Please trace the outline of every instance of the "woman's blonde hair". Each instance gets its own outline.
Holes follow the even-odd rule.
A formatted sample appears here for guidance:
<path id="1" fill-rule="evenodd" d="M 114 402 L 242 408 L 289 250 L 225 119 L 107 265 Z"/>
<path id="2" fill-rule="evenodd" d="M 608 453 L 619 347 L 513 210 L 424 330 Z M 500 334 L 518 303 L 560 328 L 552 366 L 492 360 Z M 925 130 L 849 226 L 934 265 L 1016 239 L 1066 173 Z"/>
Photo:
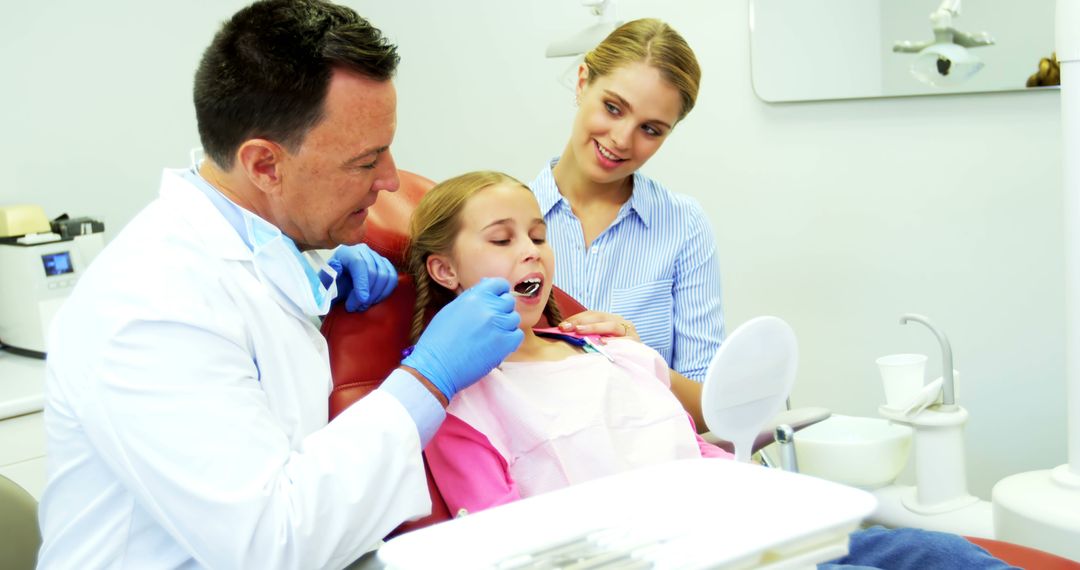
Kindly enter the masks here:
<path id="1" fill-rule="evenodd" d="M 657 19 L 647 18 L 627 22 L 612 32 L 597 46 L 585 55 L 585 61 L 589 74 L 588 81 L 590 85 L 595 79 L 607 75 L 628 64 L 643 62 L 659 70 L 665 79 L 680 92 L 682 100 L 681 112 L 678 118 L 680 122 L 694 107 L 700 84 L 701 72 L 696 56 L 683 37 L 665 22 Z"/>
<path id="2" fill-rule="evenodd" d="M 464 174 L 439 183 L 425 194 L 412 214 L 410 224 L 410 242 L 406 254 L 406 266 L 414 281 L 417 294 L 411 331 L 411 339 L 415 344 L 426 325 L 428 313 L 437 311 L 454 299 L 455 294 L 436 282 L 427 271 L 427 260 L 433 254 L 450 255 L 461 228 L 460 214 L 468 200 L 483 188 L 502 183 L 516 184 L 529 191 L 528 187 L 511 176 L 496 171 L 477 171 Z M 549 323 L 556 324 L 562 320 L 553 295 L 548 300 L 544 313 Z"/>

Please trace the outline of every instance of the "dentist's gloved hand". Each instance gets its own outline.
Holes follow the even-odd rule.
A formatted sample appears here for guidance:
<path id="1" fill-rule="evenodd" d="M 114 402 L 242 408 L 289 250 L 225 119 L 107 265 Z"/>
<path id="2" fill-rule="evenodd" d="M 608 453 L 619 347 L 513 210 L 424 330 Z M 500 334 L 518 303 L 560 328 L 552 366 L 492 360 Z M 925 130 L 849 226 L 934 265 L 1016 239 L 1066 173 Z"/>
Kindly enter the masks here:
<path id="1" fill-rule="evenodd" d="M 507 280 L 499 278 L 485 278 L 444 307 L 434 317 L 409 355 L 402 361 L 402 365 L 413 368 L 426 378 L 450 400 L 459 391 L 471 385 L 488 373 L 518 347 L 524 338 L 523 332 L 519 329 L 520 317 L 515 310 L 515 303 Z"/>
<path id="2" fill-rule="evenodd" d="M 390 295 L 397 283 L 398 274 L 391 262 L 373 251 L 365 244 L 350 246 L 341 246 L 336 249 L 327 263 L 337 271 L 338 297 L 345 299 L 348 312 L 362 312 Z"/>

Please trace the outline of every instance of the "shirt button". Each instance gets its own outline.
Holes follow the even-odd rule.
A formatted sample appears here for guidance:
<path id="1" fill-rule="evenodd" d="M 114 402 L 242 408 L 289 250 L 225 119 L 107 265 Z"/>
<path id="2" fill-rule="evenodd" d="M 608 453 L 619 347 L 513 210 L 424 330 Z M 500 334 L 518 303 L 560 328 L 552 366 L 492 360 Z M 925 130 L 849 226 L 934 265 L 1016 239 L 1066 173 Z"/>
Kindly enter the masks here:
<path id="1" fill-rule="evenodd" d="M 598 246 L 595 246 L 595 245 L 590 248 L 590 252 L 593 253 L 597 253 L 599 250 Z"/>

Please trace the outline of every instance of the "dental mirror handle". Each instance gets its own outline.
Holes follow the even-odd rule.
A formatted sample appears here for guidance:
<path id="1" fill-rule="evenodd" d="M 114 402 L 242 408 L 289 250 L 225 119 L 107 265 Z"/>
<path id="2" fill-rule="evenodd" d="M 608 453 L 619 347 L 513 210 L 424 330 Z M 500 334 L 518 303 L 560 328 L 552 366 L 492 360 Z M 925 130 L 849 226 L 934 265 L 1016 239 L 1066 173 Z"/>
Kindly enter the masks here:
<path id="1" fill-rule="evenodd" d="M 780 458 L 780 465 L 782 469 L 791 472 L 798 473 L 798 468 L 794 444 L 794 430 L 789 424 L 780 424 L 775 428 L 774 435 L 774 439 L 778 446 Z"/>

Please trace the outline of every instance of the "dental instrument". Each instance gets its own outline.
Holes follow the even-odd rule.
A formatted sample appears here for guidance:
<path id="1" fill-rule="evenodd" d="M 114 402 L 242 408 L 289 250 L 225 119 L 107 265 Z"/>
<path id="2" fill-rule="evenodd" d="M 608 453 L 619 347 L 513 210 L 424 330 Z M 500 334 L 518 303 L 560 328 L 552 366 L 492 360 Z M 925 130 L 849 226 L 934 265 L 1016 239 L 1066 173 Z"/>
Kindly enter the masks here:
<path id="1" fill-rule="evenodd" d="M 791 472 L 798 473 L 799 471 L 794 444 L 794 431 L 792 427 L 786 424 L 782 424 L 776 427 L 774 437 L 779 449 L 780 462 L 781 469 Z"/>
<path id="2" fill-rule="evenodd" d="M 737 461 L 750 461 L 754 442 L 763 427 L 784 408 L 794 382 L 798 358 L 798 349 L 794 332 L 786 322 L 776 317 L 762 316 L 751 320 L 738 327 L 723 343 L 708 367 L 702 391 L 702 413 L 709 431 L 715 436 L 733 443 Z"/>
<path id="3" fill-rule="evenodd" d="M 606 568 L 643 567 L 666 568 L 747 568 L 751 567 L 802 568 L 845 555 L 848 533 L 858 528 L 860 520 L 873 509 L 874 500 L 870 493 L 821 479 L 737 462 L 694 459 L 661 463 L 567 487 L 390 538 L 378 551 L 378 558 L 385 566 L 405 570 L 436 567 L 521 569 L 561 567 Z M 784 517 L 762 517 L 761 512 L 784 511 Z"/>
<path id="4" fill-rule="evenodd" d="M 532 282 L 526 285 L 525 285 L 522 291 L 519 291 L 515 288 L 511 290 L 511 295 L 519 297 L 531 297 L 535 295 L 539 290 L 542 285 L 538 282 Z"/>
<path id="5" fill-rule="evenodd" d="M 532 331 L 538 336 L 560 340 L 581 348 L 587 352 L 594 352 L 603 356 L 612 363 L 614 360 L 607 351 L 602 348 L 599 340 L 602 335 L 583 335 L 576 333 L 563 331 L 554 326 L 547 328 L 537 328 Z"/>

